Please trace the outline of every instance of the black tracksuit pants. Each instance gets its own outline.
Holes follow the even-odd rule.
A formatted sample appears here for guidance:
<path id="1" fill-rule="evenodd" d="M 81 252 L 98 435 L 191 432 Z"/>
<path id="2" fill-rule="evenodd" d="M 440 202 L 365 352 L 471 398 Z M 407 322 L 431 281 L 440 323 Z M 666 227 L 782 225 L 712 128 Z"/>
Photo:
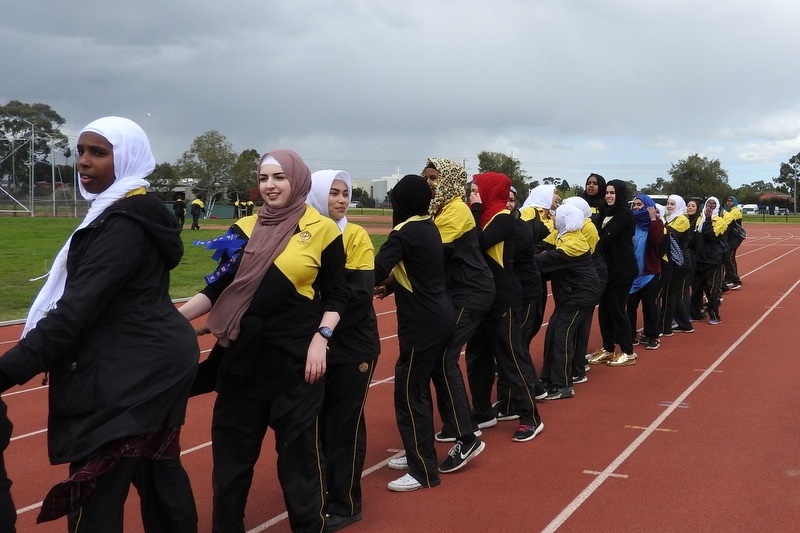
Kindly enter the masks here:
<path id="1" fill-rule="evenodd" d="M 254 470 L 270 420 L 272 401 L 238 397 L 220 392 L 215 403 L 212 424 L 212 445 L 213 465 L 212 482 L 213 496 L 212 531 L 216 533 L 244 533 L 245 508 Z M 282 488 L 292 532 L 319 533 L 324 527 L 323 472 L 322 455 L 319 445 L 319 420 L 310 427 L 299 432 L 298 436 L 284 447 L 276 443 L 278 476 Z M 283 437 L 276 431 L 276 442 L 281 443 Z"/>
<path id="2" fill-rule="evenodd" d="M 435 346 L 424 350 L 413 348 L 401 351 L 395 366 L 395 385 L 394 398 L 396 419 L 402 442 L 405 448 L 410 474 L 425 487 L 434 487 L 440 483 L 438 468 L 438 461 L 434 444 L 434 434 L 432 404 L 430 382 L 435 367 L 440 366 L 444 351 L 444 346 Z"/>
<path id="3" fill-rule="evenodd" d="M 376 361 L 338 363 L 328 364 L 326 371 L 325 397 L 320 415 L 321 425 L 322 445 L 325 455 L 325 484 L 327 495 L 327 513 L 340 516 L 354 516 L 362 511 L 361 477 L 365 460 L 367 432 L 364 417 L 364 408 Z"/>
<path id="4" fill-rule="evenodd" d="M 437 406 L 443 423 L 442 432 L 444 436 L 457 438 L 471 433 L 477 430 L 477 426 L 472 418 L 472 413 L 462 373 L 458 363 L 462 349 L 477 329 L 487 310 L 479 310 L 462 307 L 455 309 L 456 321 L 451 339 L 440 362 L 434 367 L 432 379 L 436 395 Z"/>
<path id="5" fill-rule="evenodd" d="M 473 401 L 474 419 L 478 422 L 489 420 L 496 416 L 490 399 L 495 377 L 494 363 L 496 362 L 501 375 L 509 384 L 513 411 L 520 416 L 520 424 L 538 426 L 541 422 L 535 402 L 534 384 L 536 379 L 533 363 L 523 350 L 519 324 L 513 308 L 506 308 L 501 311 L 493 310 L 485 317 L 479 328 L 467 344 L 466 353 L 467 370 Z"/>

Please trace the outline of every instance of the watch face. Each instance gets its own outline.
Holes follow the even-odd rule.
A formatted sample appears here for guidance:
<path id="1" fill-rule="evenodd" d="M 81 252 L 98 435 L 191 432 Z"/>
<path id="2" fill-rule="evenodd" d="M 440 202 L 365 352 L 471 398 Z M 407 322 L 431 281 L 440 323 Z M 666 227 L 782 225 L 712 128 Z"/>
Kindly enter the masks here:
<path id="1" fill-rule="evenodd" d="M 333 332 L 329 327 L 323 326 L 318 329 L 319 333 L 324 337 L 328 339 L 332 338 Z"/>

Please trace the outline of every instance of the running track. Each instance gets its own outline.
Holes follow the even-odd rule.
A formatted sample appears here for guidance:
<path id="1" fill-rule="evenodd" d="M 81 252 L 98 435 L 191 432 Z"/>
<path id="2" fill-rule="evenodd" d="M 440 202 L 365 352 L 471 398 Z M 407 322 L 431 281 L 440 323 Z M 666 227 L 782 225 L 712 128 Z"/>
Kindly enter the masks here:
<path id="1" fill-rule="evenodd" d="M 516 423 L 506 421 L 484 431 L 485 452 L 460 471 L 443 477 L 440 487 L 402 494 L 388 492 L 385 484 L 399 475 L 384 466 L 402 448 L 393 416 L 393 367 L 398 351 L 393 298 L 375 302 L 383 348 L 366 407 L 369 439 L 364 478 L 364 520 L 346 529 L 350 532 L 675 532 L 792 531 L 800 522 L 800 456 L 797 443 L 800 426 L 800 397 L 797 393 L 800 301 L 800 225 L 748 225 L 748 238 L 738 252 L 743 289 L 726 293 L 719 327 L 695 322 L 695 333 L 664 338 L 657 352 L 638 347 L 639 363 L 629 368 L 592 367 L 588 383 L 576 385 L 576 397 L 538 405 L 547 428 L 534 440 L 525 444 L 510 441 Z M 18 510 L 18 532 L 64 532 L 64 520 L 36 526 L 35 520 L 42 497 L 51 486 L 66 477 L 66 465 L 49 466 L 46 451 L 47 392 L 38 378 L 3 395 L 16 428 L 5 457 Z M 211 497 L 210 417 L 214 394 L 191 399 L 182 436 L 183 460 L 192 481 L 200 519 L 200 531 L 210 531 Z M 289 527 L 275 471 L 274 438 L 268 433 L 247 507 L 246 528 L 251 532 L 289 532 Z M 126 531 L 141 532 L 135 489 L 128 499 Z M 11 347 L 19 335 L 21 326 L 0 327 L 0 353 Z M 539 369 L 543 331 L 534 340 L 530 350 Z M 205 357 L 213 341 L 206 336 L 200 340 Z M 599 346 L 599 334 L 594 327 L 590 349 Z M 437 443 L 442 460 L 450 445 Z"/>

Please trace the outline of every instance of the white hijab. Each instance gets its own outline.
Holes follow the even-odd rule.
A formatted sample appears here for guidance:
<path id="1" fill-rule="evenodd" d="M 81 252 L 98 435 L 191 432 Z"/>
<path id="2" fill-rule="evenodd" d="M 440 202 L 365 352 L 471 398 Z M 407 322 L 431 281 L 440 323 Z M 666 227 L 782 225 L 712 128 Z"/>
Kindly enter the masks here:
<path id="1" fill-rule="evenodd" d="M 720 203 L 717 197 L 711 196 L 703 203 L 703 205 L 699 220 L 696 227 L 696 231 L 702 232 L 702 228 L 705 221 L 706 220 L 705 211 L 706 206 L 710 200 L 714 200 L 716 202 L 716 206 L 714 210 L 712 210 L 711 217 L 713 219 L 718 217 L 720 207 Z"/>
<path id="2" fill-rule="evenodd" d="M 588 203 L 585 199 L 579 196 L 573 196 L 563 200 L 562 205 L 572 205 L 579 208 L 582 212 L 585 218 L 591 218 L 592 214 L 591 208 Z"/>
<path id="3" fill-rule="evenodd" d="M 675 194 L 670 194 L 667 200 L 674 200 L 675 206 L 672 212 L 668 212 L 666 216 L 666 222 L 672 222 L 676 218 L 681 215 L 686 214 L 686 203 L 684 199 L 680 196 Z"/>
<path id="4" fill-rule="evenodd" d="M 579 231 L 583 228 L 585 217 L 583 211 L 577 206 L 569 204 L 562 204 L 556 209 L 555 220 L 555 226 L 558 231 L 558 239 L 568 232 Z"/>
<path id="5" fill-rule="evenodd" d="M 352 193 L 352 182 L 351 178 L 347 172 L 339 170 L 321 170 L 313 173 L 311 177 L 312 181 L 311 189 L 306 199 L 306 203 L 328 218 L 332 218 L 329 213 L 328 208 L 328 202 L 332 185 L 334 180 L 338 179 L 344 182 L 347 188 L 349 197 Z M 336 221 L 340 231 L 344 231 L 347 223 L 347 219 L 345 215 L 341 220 Z"/>
<path id="6" fill-rule="evenodd" d="M 45 283 L 35 299 L 28 314 L 22 335 L 23 339 L 30 330 L 34 329 L 39 320 L 50 310 L 56 307 L 63 294 L 67 275 L 66 262 L 72 236 L 81 229 L 87 226 L 110 206 L 130 192 L 141 187 L 148 188 L 150 183 L 144 179 L 154 171 L 155 161 L 147 136 L 138 124 L 125 118 L 111 116 L 99 119 L 86 126 L 80 133 L 93 132 L 103 136 L 113 147 L 114 168 L 115 180 L 108 189 L 100 193 L 88 193 L 79 182 L 81 195 L 91 203 L 86 216 L 60 250 L 54 260 Z"/>
<path id="7" fill-rule="evenodd" d="M 523 207 L 531 206 L 543 209 L 550 210 L 553 203 L 553 198 L 555 191 L 555 186 L 551 184 L 543 184 L 545 185 L 540 185 L 531 190 L 529 195 L 524 202 Z"/>

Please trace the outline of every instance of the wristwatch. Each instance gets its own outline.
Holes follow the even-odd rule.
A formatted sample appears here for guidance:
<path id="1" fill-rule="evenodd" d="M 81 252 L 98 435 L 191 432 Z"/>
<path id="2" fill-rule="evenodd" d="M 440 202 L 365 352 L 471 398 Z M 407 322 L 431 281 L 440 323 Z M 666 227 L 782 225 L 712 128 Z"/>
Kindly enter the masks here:
<path id="1" fill-rule="evenodd" d="M 330 340 L 333 335 L 333 330 L 330 328 L 326 326 L 322 326 L 317 329 L 317 332 L 321 334 L 324 338 Z"/>

